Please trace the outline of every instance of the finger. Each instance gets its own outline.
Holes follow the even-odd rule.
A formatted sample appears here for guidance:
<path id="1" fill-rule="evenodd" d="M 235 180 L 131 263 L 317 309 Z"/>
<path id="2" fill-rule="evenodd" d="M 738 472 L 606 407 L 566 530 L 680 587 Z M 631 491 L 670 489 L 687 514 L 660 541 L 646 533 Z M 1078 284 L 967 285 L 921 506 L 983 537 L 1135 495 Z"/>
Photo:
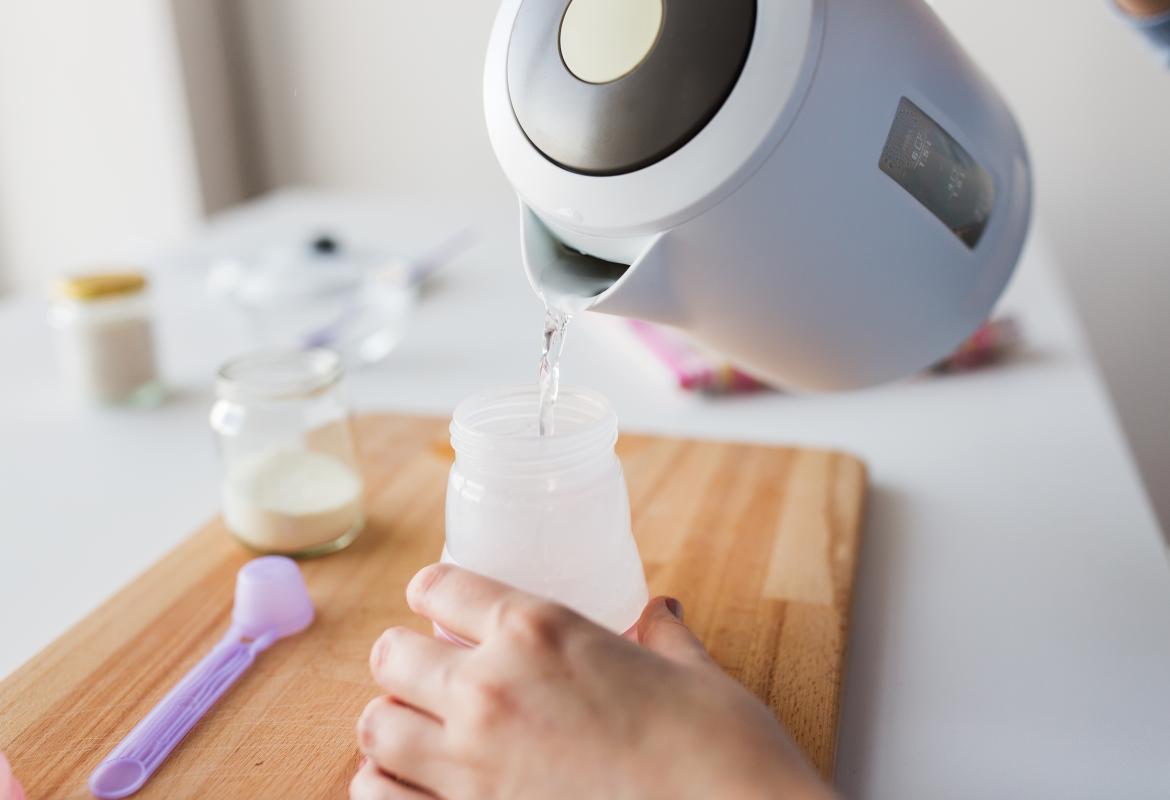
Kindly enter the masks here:
<path id="1" fill-rule="evenodd" d="M 636 625 L 638 642 L 648 649 L 662 656 L 677 662 L 694 664 L 703 663 L 712 663 L 710 657 L 703 645 L 685 625 L 682 620 L 683 613 L 681 603 L 675 599 L 659 597 L 649 603 Z"/>
<path id="2" fill-rule="evenodd" d="M 427 800 L 434 796 L 420 790 L 409 787 L 384 774 L 371 762 L 367 762 L 355 774 L 350 784 L 349 793 L 351 800 Z"/>
<path id="3" fill-rule="evenodd" d="M 442 725 L 427 715 L 386 698 L 379 698 L 369 703 L 359 718 L 357 726 L 359 749 L 380 769 L 413 785 L 429 788 L 433 787 L 437 778 L 441 778 L 441 771 L 438 765 L 443 762 L 444 741 Z"/>
<path id="4" fill-rule="evenodd" d="M 376 641 L 371 653 L 371 672 L 376 682 L 398 700 L 428 713 L 441 720 L 445 718 L 445 709 L 450 697 L 450 675 L 460 659 L 467 655 L 466 651 L 454 645 L 406 628 L 397 627 L 388 630 Z"/>
<path id="5" fill-rule="evenodd" d="M 13 774 L 9 763 L 3 753 L 0 753 L 0 800 L 22 800 L 25 796 L 21 785 Z"/>
<path id="6" fill-rule="evenodd" d="M 548 604 L 538 598 L 499 582 L 451 565 L 437 564 L 425 568 L 414 576 L 407 588 L 407 600 L 412 610 L 438 624 L 450 633 L 474 642 L 480 642 L 506 618 L 520 608 L 530 608 Z"/>

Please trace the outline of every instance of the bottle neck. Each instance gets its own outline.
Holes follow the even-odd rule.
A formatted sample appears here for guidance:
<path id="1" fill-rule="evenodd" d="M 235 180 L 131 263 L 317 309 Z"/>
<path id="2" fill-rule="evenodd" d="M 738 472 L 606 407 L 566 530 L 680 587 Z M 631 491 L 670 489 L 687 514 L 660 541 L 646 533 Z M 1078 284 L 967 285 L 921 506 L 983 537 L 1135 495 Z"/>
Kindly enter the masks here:
<path id="1" fill-rule="evenodd" d="M 538 434 L 539 392 L 534 386 L 485 392 L 471 397 L 457 408 L 451 426 L 451 440 L 460 468 L 467 474 L 564 479 L 583 476 L 610 467 L 618 431 L 617 418 L 605 398 L 596 393 L 574 389 L 562 389 L 554 413 L 556 433 L 545 436 Z"/>

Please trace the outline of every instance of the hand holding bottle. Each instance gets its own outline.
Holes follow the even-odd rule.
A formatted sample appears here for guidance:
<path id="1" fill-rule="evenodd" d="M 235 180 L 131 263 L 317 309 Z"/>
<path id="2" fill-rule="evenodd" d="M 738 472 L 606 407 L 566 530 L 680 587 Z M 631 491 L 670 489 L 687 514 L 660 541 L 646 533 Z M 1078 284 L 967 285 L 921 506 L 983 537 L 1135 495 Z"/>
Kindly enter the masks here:
<path id="1" fill-rule="evenodd" d="M 595 625 L 567 609 L 450 565 L 427 567 L 413 579 L 406 593 L 411 609 L 459 637 L 479 645 L 469 650 L 405 628 L 390 629 L 376 642 L 370 659 L 374 678 L 389 694 L 370 703 L 358 723 L 359 747 L 368 758 L 351 783 L 351 798 L 628 798 L 830 798 L 832 793 L 821 783 L 767 707 L 717 666 L 683 622 L 680 603 L 662 597 L 651 602 L 637 624 L 638 645 Z"/>

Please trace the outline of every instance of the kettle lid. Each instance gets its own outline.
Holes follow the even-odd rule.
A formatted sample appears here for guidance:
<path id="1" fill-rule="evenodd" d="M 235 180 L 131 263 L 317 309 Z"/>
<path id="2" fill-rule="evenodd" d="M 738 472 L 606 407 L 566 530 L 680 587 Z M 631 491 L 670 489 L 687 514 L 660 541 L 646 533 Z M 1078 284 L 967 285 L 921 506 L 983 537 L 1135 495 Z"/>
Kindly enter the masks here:
<path id="1" fill-rule="evenodd" d="M 546 158 L 568 170 L 589 175 L 615 175 L 629 173 L 661 161 L 695 137 L 718 112 L 736 85 L 747 59 L 756 25 L 757 0 L 559 0 L 523 0 L 516 14 L 508 46 L 507 75 L 511 108 L 526 137 Z"/>

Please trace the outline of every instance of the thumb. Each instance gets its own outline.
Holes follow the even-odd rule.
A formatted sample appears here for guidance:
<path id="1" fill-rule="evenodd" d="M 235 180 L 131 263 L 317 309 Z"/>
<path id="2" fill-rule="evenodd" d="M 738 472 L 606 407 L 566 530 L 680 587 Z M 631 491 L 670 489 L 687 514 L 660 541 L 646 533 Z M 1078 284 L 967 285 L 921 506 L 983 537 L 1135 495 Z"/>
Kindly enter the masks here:
<path id="1" fill-rule="evenodd" d="M 686 664 L 711 663 L 710 657 L 704 647 L 682 621 L 683 611 L 681 603 L 673 598 L 657 597 L 649 603 L 636 625 L 638 642 L 652 652 L 671 660 Z"/>
<path id="2" fill-rule="evenodd" d="M 25 795 L 20 784 L 12 774 L 10 766 L 7 760 L 1 752 L 0 755 L 0 800 L 24 800 Z"/>

